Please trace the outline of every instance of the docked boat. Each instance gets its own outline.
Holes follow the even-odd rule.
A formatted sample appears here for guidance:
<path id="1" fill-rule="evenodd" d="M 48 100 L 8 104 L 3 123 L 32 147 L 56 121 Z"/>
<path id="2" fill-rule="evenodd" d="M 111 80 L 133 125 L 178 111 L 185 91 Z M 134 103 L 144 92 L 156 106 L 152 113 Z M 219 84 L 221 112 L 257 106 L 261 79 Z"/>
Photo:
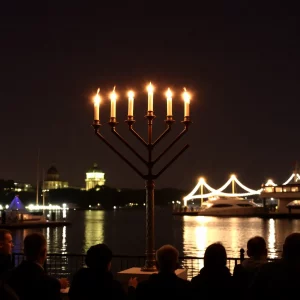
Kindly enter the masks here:
<path id="1" fill-rule="evenodd" d="M 213 197 L 202 203 L 202 205 L 198 211 L 197 210 L 197 215 L 210 216 L 251 216 L 260 215 L 264 211 L 262 206 L 258 205 L 251 199 L 246 199 L 238 197 Z"/>
<path id="2" fill-rule="evenodd" d="M 65 220 L 59 221 L 53 220 L 55 221 L 50 221 L 45 217 L 43 213 L 37 212 L 32 212 L 26 209 L 24 205 L 17 195 L 15 197 L 7 209 L 2 209 L 0 212 L 0 228 L 11 229 L 37 228 L 50 227 L 66 226 L 71 225 L 71 222 Z"/>
<path id="3" fill-rule="evenodd" d="M 25 207 L 18 195 L 16 195 L 10 204 L 8 208 L 8 209 L 2 211 L 1 216 L 1 223 L 4 224 L 29 223 L 27 222 L 46 222 L 46 219 L 44 215 L 29 212 Z"/>
<path id="4" fill-rule="evenodd" d="M 178 215 L 185 216 L 183 215 L 196 216 L 213 216 L 236 217 L 234 216 L 242 217 L 261 216 L 265 214 L 264 208 L 260 205 L 254 202 L 253 199 L 246 199 L 239 197 L 212 197 L 202 203 L 201 207 L 197 209 L 194 207 L 190 208 L 186 207 L 184 209 L 180 209 L 180 211 L 173 211 L 173 215 Z"/>

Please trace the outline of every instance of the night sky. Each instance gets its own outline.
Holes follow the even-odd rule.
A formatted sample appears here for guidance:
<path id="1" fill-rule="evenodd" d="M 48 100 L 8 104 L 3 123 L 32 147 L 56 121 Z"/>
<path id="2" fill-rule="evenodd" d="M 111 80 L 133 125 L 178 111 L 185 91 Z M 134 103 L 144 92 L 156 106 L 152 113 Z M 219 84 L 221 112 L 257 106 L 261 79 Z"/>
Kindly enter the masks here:
<path id="1" fill-rule="evenodd" d="M 175 187 L 190 190 L 196 185 L 198 176 L 205 176 L 209 184 L 216 188 L 223 184 L 233 172 L 248 187 L 256 189 L 270 177 L 279 184 L 285 181 L 292 172 L 296 161 L 300 160 L 299 121 L 300 100 L 299 73 L 300 66 L 299 55 L 300 51 L 298 7 L 280 1 L 219 1 L 214 3 L 198 5 L 186 1 L 179 3 L 164 1 L 120 1 L 96 2 L 42 1 L 38 2 L 6 1 L 1 4 L 0 91 L 1 104 L 0 117 L 1 138 L 0 177 L 35 184 L 37 153 L 40 147 L 40 168 L 47 170 L 53 162 L 64 180 L 69 181 L 70 186 L 84 186 L 85 172 L 95 161 L 106 174 L 107 184 L 114 187 L 144 188 L 144 181 L 95 136 L 91 126 L 93 119 L 92 97 L 100 86 L 103 98 L 100 117 L 104 123 L 109 119 L 110 105 L 107 95 L 115 85 L 120 97 L 117 103 L 118 130 L 137 150 L 146 152 L 140 143 L 132 136 L 123 122 L 127 113 L 127 90 L 135 89 L 135 129 L 145 137 L 146 130 L 147 93 L 145 87 L 151 81 L 155 87 L 154 99 L 155 131 L 156 136 L 163 130 L 166 111 L 165 92 L 168 86 L 174 91 L 173 111 L 176 122 L 171 132 L 157 148 L 157 155 L 182 130 L 183 106 L 181 95 L 184 86 L 192 93 L 191 106 L 192 125 L 189 131 L 158 166 L 157 171 L 187 143 L 191 146 L 156 182 L 156 188 Z M 102 132 L 118 149 L 144 170 L 137 159 L 109 132 L 108 124 L 103 125 Z"/>

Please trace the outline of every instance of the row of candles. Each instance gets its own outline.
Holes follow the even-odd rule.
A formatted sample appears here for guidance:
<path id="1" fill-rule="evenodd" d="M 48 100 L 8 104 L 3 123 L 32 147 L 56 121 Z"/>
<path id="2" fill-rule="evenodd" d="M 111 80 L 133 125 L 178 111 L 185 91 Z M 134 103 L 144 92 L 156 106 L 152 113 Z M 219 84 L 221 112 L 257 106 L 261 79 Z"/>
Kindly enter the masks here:
<path id="1" fill-rule="evenodd" d="M 99 122 L 100 118 L 100 104 L 101 100 L 100 93 L 100 89 L 98 89 L 96 94 L 94 98 L 94 120 Z M 184 87 L 184 91 L 182 95 L 184 102 L 184 117 L 190 117 L 190 95 Z M 116 105 L 117 95 L 114 87 L 113 91 L 110 95 L 111 109 L 110 118 L 116 118 Z M 151 81 L 147 87 L 148 95 L 148 112 L 153 112 L 153 93 L 154 89 L 152 83 L 151 85 Z M 133 117 L 134 103 L 134 92 L 129 90 L 128 95 L 128 117 Z M 166 93 L 167 107 L 167 116 L 172 117 L 172 92 L 169 87 Z"/>

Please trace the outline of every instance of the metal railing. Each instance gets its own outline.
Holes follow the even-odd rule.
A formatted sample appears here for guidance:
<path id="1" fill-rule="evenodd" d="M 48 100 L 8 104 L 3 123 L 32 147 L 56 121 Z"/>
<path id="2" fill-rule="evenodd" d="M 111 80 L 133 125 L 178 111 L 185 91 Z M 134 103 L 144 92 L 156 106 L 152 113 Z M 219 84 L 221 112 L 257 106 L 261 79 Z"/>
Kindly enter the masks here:
<path id="1" fill-rule="evenodd" d="M 44 266 L 48 274 L 60 278 L 65 277 L 71 280 L 74 273 L 81 268 L 85 266 L 85 254 L 71 254 L 47 253 L 47 259 Z M 115 276 L 117 272 L 122 270 L 134 267 L 143 267 L 145 262 L 146 256 L 115 255 L 114 254 L 112 262 L 112 272 Z M 186 257 L 180 257 L 179 260 L 181 267 L 187 269 L 188 279 L 190 279 L 199 273 L 199 271 L 204 265 L 204 258 L 202 257 L 184 256 Z M 235 258 L 229 257 L 227 259 L 227 266 L 232 273 L 236 264 L 241 263 L 244 259 L 244 249 L 240 249 L 240 256 Z M 24 253 L 13 253 L 12 257 L 14 265 L 17 266 L 24 258 Z"/>

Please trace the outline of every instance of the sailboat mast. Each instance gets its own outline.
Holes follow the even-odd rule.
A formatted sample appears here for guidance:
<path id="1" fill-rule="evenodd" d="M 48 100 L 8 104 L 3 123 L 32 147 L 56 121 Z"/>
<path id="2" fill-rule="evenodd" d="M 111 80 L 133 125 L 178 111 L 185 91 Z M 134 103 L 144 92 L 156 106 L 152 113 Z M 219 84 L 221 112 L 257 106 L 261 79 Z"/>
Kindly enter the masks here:
<path id="1" fill-rule="evenodd" d="M 38 149 L 37 160 L 37 175 L 36 173 L 37 177 L 36 190 L 36 205 L 40 204 L 39 203 L 39 163 L 40 153 L 40 149 Z"/>

